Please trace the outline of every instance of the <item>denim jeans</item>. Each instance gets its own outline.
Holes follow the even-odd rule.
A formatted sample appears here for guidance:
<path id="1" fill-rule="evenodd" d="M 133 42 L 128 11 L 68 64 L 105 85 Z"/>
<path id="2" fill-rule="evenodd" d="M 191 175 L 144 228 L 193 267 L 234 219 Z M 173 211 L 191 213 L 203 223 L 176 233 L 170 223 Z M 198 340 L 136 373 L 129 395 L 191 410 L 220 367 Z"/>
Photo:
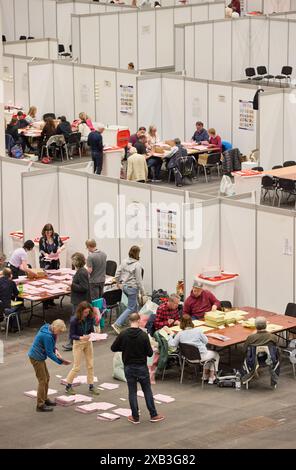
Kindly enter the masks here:
<path id="1" fill-rule="evenodd" d="M 5 316 L 7 317 L 12 313 L 16 313 L 17 319 L 18 317 L 20 327 L 21 327 L 21 323 L 20 314 L 18 310 L 18 307 L 12 307 L 10 308 L 5 308 L 4 311 Z M 16 317 L 12 317 L 10 323 L 10 328 L 18 328 Z"/>
<path id="2" fill-rule="evenodd" d="M 125 376 L 126 376 L 129 393 L 129 401 L 132 415 L 135 420 L 139 420 L 139 413 L 137 395 L 137 383 L 139 382 L 143 391 L 147 407 L 149 411 L 151 418 L 157 415 L 157 411 L 155 405 L 151 388 L 149 372 L 147 365 L 134 364 L 132 365 L 126 365 L 124 368 Z"/>
<path id="3" fill-rule="evenodd" d="M 92 151 L 92 158 L 94 165 L 94 173 L 97 174 L 101 174 L 103 163 L 103 153 L 101 152 Z"/>
<path id="4" fill-rule="evenodd" d="M 128 305 L 126 309 L 124 311 L 119 317 L 116 321 L 117 325 L 121 326 L 127 321 L 128 317 L 130 314 L 138 311 L 138 302 L 137 304 L 138 289 L 136 288 L 124 286 L 123 288 L 123 292 L 125 293 L 128 298 Z"/>

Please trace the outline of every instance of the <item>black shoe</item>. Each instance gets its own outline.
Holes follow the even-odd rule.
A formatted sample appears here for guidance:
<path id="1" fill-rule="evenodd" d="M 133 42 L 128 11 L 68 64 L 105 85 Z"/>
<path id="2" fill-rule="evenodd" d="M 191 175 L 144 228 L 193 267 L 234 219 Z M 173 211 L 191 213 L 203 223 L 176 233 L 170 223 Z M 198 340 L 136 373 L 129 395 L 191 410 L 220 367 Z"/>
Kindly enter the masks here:
<path id="1" fill-rule="evenodd" d="M 56 402 L 49 399 L 48 399 L 46 400 L 45 401 L 45 405 L 51 407 L 56 406 Z"/>
<path id="2" fill-rule="evenodd" d="M 62 349 L 65 351 L 72 351 L 72 344 L 68 344 L 66 345 L 62 345 Z"/>
<path id="3" fill-rule="evenodd" d="M 53 408 L 45 404 L 40 407 L 37 406 L 36 409 L 36 411 L 41 412 L 48 412 L 53 411 Z"/>

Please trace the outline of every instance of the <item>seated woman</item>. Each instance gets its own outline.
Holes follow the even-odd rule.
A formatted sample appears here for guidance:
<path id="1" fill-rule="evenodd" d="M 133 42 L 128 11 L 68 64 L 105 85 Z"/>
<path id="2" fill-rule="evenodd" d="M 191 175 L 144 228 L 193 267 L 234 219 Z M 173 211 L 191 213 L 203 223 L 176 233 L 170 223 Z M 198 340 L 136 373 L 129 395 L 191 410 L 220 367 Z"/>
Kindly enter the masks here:
<path id="1" fill-rule="evenodd" d="M 88 115 L 84 112 L 80 112 L 79 115 L 79 119 L 74 120 L 72 123 L 72 129 L 74 132 L 78 131 L 78 126 L 83 122 L 85 122 L 91 131 L 95 131 L 96 130 L 91 120 Z"/>
<path id="2" fill-rule="evenodd" d="M 44 144 L 45 145 L 51 136 L 58 134 L 57 133 L 57 132 L 54 119 L 52 118 L 47 118 L 47 119 L 41 133 L 38 149 L 39 151 L 39 155 L 41 155 L 41 150 Z"/>
<path id="3" fill-rule="evenodd" d="M 25 119 L 29 125 L 34 124 L 32 123 L 36 121 L 37 109 L 35 106 L 31 106 L 29 109 L 28 114 L 27 114 Z"/>
<path id="4" fill-rule="evenodd" d="M 206 346 L 208 342 L 207 336 L 203 334 L 199 328 L 195 328 L 191 318 L 189 314 L 183 314 L 180 323 L 180 327 L 182 331 L 178 332 L 174 338 L 171 332 L 168 331 L 170 335 L 168 342 L 169 347 L 178 347 L 179 343 L 183 343 L 192 345 L 198 348 L 199 352 L 200 352 L 201 360 L 205 362 L 210 361 L 215 361 L 215 368 L 213 362 L 209 362 L 206 369 L 204 371 L 204 380 L 208 380 L 208 384 L 214 384 L 215 378 L 216 380 L 215 374 L 218 370 L 220 356 L 216 351 L 208 350 Z"/>
<path id="5" fill-rule="evenodd" d="M 151 148 L 151 147 L 159 142 L 158 133 L 157 135 L 157 130 L 156 126 L 150 124 L 147 136 L 147 143 L 149 148 Z"/>
<path id="6" fill-rule="evenodd" d="M 60 122 L 57 127 L 56 132 L 59 135 L 64 135 L 66 143 L 68 140 L 69 136 L 72 132 L 72 130 L 70 122 L 68 122 L 65 116 L 62 116 L 58 119 L 60 119 Z"/>

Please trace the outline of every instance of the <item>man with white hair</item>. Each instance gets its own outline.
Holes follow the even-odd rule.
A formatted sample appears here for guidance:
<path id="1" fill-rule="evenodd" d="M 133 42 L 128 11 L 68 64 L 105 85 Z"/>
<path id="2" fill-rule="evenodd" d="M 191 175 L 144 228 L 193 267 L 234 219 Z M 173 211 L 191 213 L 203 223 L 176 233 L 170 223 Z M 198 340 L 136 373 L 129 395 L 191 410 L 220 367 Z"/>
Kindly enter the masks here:
<path id="1" fill-rule="evenodd" d="M 141 182 L 146 182 L 148 175 L 148 169 L 145 155 L 137 153 L 137 149 L 134 147 L 129 148 L 129 156 L 127 160 L 127 180 Z"/>
<path id="2" fill-rule="evenodd" d="M 97 129 L 98 130 L 91 131 L 88 136 L 88 140 L 87 142 L 91 150 L 92 159 L 94 164 L 94 173 L 97 174 L 101 174 L 103 163 L 103 143 L 102 134 L 105 128 L 104 124 L 100 123 L 99 122 Z"/>
<path id="3" fill-rule="evenodd" d="M 277 337 L 266 330 L 267 324 L 266 318 L 262 316 L 259 316 L 255 318 L 256 333 L 251 334 L 246 340 L 244 344 L 244 351 L 247 351 L 249 345 L 250 346 L 267 346 L 271 344 L 277 344 Z"/>

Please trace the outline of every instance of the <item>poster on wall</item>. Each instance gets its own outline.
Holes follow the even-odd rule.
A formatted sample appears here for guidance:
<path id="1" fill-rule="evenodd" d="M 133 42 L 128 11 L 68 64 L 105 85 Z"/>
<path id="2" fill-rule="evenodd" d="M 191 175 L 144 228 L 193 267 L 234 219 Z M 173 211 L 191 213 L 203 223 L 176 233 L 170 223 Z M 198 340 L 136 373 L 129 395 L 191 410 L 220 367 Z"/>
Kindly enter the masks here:
<path id="1" fill-rule="evenodd" d="M 255 126 L 254 117 L 255 119 L 253 105 L 253 101 L 249 101 L 239 100 L 239 129 L 251 131 L 254 131 Z"/>
<path id="2" fill-rule="evenodd" d="M 157 209 L 157 229 L 158 239 L 157 248 L 160 249 L 173 252 L 177 252 L 177 213 L 172 211 L 168 211 Z"/>
<path id="3" fill-rule="evenodd" d="M 120 112 L 126 114 L 133 114 L 134 112 L 134 87 L 131 85 L 120 85 Z"/>

